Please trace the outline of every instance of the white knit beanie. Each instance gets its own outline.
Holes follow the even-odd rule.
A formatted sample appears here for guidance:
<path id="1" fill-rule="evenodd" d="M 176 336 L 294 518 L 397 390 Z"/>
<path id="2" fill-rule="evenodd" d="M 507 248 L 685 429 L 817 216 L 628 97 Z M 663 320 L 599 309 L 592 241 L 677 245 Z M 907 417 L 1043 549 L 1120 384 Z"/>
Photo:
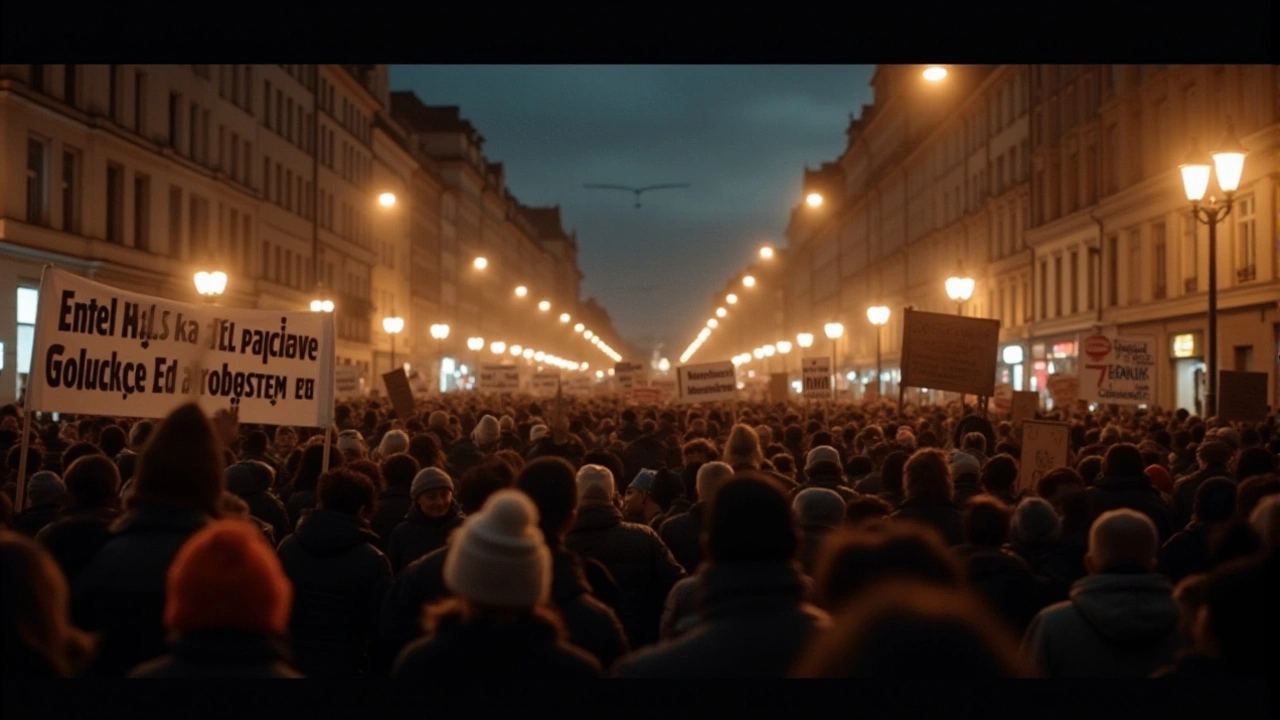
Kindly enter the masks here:
<path id="1" fill-rule="evenodd" d="M 505 489 L 492 494 L 479 513 L 467 518 L 453 536 L 443 570 L 445 585 L 460 597 L 480 605 L 498 608 L 526 608 L 544 603 L 549 598 L 551 579 L 551 554 L 539 529 L 537 508 L 527 496 L 516 490 Z"/>
<path id="2" fill-rule="evenodd" d="M 384 434 L 379 446 L 378 452 L 379 456 L 384 459 L 395 454 L 406 452 L 409 445 L 409 437 L 405 432 L 393 429 Z"/>
<path id="3" fill-rule="evenodd" d="M 500 438 L 500 427 L 497 418 L 491 415 L 485 415 L 481 419 L 473 431 L 472 435 L 474 442 L 480 445 L 485 445 L 497 442 Z"/>

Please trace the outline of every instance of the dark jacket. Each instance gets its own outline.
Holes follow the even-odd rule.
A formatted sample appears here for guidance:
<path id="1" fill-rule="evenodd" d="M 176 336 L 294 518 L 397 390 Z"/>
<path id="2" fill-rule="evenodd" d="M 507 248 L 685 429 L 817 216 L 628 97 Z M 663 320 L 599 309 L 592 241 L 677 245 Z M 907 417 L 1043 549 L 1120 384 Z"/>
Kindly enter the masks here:
<path id="1" fill-rule="evenodd" d="M 827 536 L 833 532 L 833 528 L 821 525 L 807 525 L 800 528 L 798 559 L 805 574 L 812 577 L 814 573 L 823 543 Z"/>
<path id="2" fill-rule="evenodd" d="M 55 519 L 62 508 L 56 503 L 48 503 L 30 507 L 15 515 L 13 523 L 13 530 L 33 539 L 41 530 Z"/>
<path id="3" fill-rule="evenodd" d="M 874 472 L 852 481 L 852 485 L 856 491 L 861 494 L 880 495 L 884 492 L 884 489 L 880 473 Z"/>
<path id="4" fill-rule="evenodd" d="M 669 448 L 652 435 L 642 435 L 628 445 L 622 456 L 624 467 L 624 477 L 618 479 L 618 488 L 620 492 L 629 485 L 643 469 L 654 469 L 667 464 Z"/>
<path id="5" fill-rule="evenodd" d="M 1087 551 L 1087 546 L 1059 540 L 1029 544 L 1025 543 L 1010 543 L 1003 549 L 1020 557 L 1027 565 L 1035 576 L 1041 580 L 1050 594 L 1051 603 L 1067 599 L 1071 585 L 1088 574 L 1084 564 L 1084 557 Z"/>
<path id="6" fill-rule="evenodd" d="M 552 548 L 553 571 L 551 595 L 553 606 L 559 611 L 568 635 L 568 640 L 589 653 L 606 669 L 631 650 L 620 620 L 611 608 L 593 596 L 583 568 L 584 564 L 579 556 L 563 547 Z"/>
<path id="7" fill-rule="evenodd" d="M 376 510 L 371 523 L 371 530 L 379 537 L 377 547 L 385 552 L 387 550 L 391 535 L 396 526 L 404 521 L 410 509 L 414 504 L 409 494 L 410 487 L 396 487 L 392 486 L 381 492 L 378 497 Z"/>
<path id="8" fill-rule="evenodd" d="M 909 499 L 899 505 L 891 517 L 896 520 L 910 520 L 928 525 L 938 530 L 946 543 L 951 546 L 959 545 L 963 542 L 961 522 L 961 511 L 950 501 L 927 501 L 916 499 Z"/>
<path id="9" fill-rule="evenodd" d="M 501 432 L 498 444 L 498 449 L 507 449 L 515 451 L 523 457 L 528 450 L 528 446 L 520 437 L 516 432 L 508 430 Z"/>
<path id="10" fill-rule="evenodd" d="M 122 514 L 117 508 L 90 508 L 86 509 L 71 509 L 38 532 L 35 539 L 50 552 L 68 580 L 75 578 L 89 563 L 97 552 L 110 537 L 110 525 Z"/>
<path id="11" fill-rule="evenodd" d="M 877 496 L 889 503 L 896 508 L 900 508 L 905 501 L 905 495 L 900 492 L 888 491 L 881 491 Z"/>
<path id="12" fill-rule="evenodd" d="M 803 602 L 804 582 L 795 563 L 750 563 L 738 565 L 707 566 L 697 579 L 702 611 L 698 625 L 675 641 L 644 650 L 619 663 L 613 674 L 619 677 L 719 678 L 730 679 L 786 677 L 795 661 L 819 629 L 829 626 L 829 619 L 822 610 Z"/>
<path id="13" fill-rule="evenodd" d="M 823 488 L 832 490 L 838 493 L 847 504 L 859 495 L 856 491 L 844 484 L 843 480 L 840 476 L 830 475 L 820 475 L 807 478 L 805 482 L 799 485 L 792 491 L 791 496 L 794 500 L 795 495 L 807 488 Z"/>
<path id="14" fill-rule="evenodd" d="M 601 665 L 584 650 L 568 643 L 559 629 L 540 616 L 529 614 L 508 625 L 495 625 L 488 621 L 464 622 L 460 615 L 454 614 L 441 619 L 437 632 L 414 642 L 401 653 L 392 671 L 392 677 L 417 684 L 427 683 L 452 688 L 483 686 L 498 689 L 510 684 L 516 677 L 522 682 L 564 683 L 603 677 Z"/>
<path id="15" fill-rule="evenodd" d="M 654 517 L 648 524 L 656 531 L 660 531 L 661 526 L 667 521 L 680 515 L 688 513 L 694 502 L 682 497 L 674 500 L 667 510 Z"/>
<path id="16" fill-rule="evenodd" d="M 283 502 L 271 492 L 269 487 L 260 486 L 255 483 L 251 475 L 231 473 L 227 480 L 227 490 L 240 497 L 248 505 L 251 515 L 270 524 L 272 531 L 277 542 L 291 534 L 296 523 L 290 521 L 288 512 Z"/>
<path id="17" fill-rule="evenodd" d="M 457 441 L 449 450 L 447 454 L 446 469 L 451 478 L 461 478 L 468 470 L 484 461 L 489 456 L 480 450 L 471 438 L 464 438 Z"/>
<path id="18" fill-rule="evenodd" d="M 1194 521 L 1172 536 L 1160 549 L 1158 559 L 1158 570 L 1175 585 L 1184 578 L 1193 574 L 1206 572 L 1211 569 L 1210 544 L 1210 536 L 1217 525 Z"/>
<path id="19" fill-rule="evenodd" d="M 185 542 L 209 521 L 209 517 L 199 510 L 172 508 L 138 508 L 124 513 L 110 528 L 111 535 L 71 584 L 73 621 L 78 628 L 101 634 L 97 655 L 90 672 L 93 676 L 122 677 L 140 663 L 163 654 L 166 648 L 163 622 L 167 573 L 172 560 Z"/>
<path id="20" fill-rule="evenodd" d="M 659 531 L 660 537 L 667 546 L 673 556 L 688 574 L 694 574 L 703 559 L 701 536 L 707 503 L 700 501 L 692 506 L 688 512 L 671 518 L 663 523 Z"/>
<path id="21" fill-rule="evenodd" d="M 388 542 L 387 557 L 391 564 L 393 573 L 397 574 L 412 561 L 445 546 L 450 534 L 462 524 L 465 516 L 455 501 L 446 514 L 437 520 L 426 516 L 417 504 L 412 504 L 404 520 L 398 524 L 392 532 Z"/>
<path id="22" fill-rule="evenodd" d="M 1157 529 L 1160 542 L 1166 542 L 1172 534 L 1172 514 L 1169 506 L 1147 477 L 1124 478 L 1104 475 L 1098 478 L 1093 487 L 1087 489 L 1092 514 L 1095 518 L 1105 512 L 1116 509 L 1127 508 L 1143 513 L 1151 519 Z"/>
<path id="23" fill-rule="evenodd" d="M 294 534 L 281 543 L 279 553 L 283 567 L 294 588 L 294 600 L 290 623 L 297 668 L 308 677 L 348 677 L 360 675 L 367 669 L 367 654 L 377 628 L 378 614 L 391 580 L 391 569 L 386 557 L 372 545 L 376 537 L 359 518 L 335 511 L 316 509 L 306 515 Z"/>
<path id="24" fill-rule="evenodd" d="M 581 507 L 574 527 L 565 539 L 566 547 L 582 556 L 599 560 L 609 571 L 618 585 L 621 595 L 618 613 L 633 648 L 638 648 L 657 641 L 659 621 L 666 596 L 671 587 L 686 574 L 656 532 L 644 525 L 623 522 L 621 511 L 610 504 L 590 504 Z"/>
<path id="25" fill-rule="evenodd" d="M 1015 554 L 995 548 L 967 545 L 954 547 L 955 554 L 964 562 L 969 585 L 979 592 L 1016 633 L 1019 637 L 1037 613 L 1046 606 L 1056 600 L 1048 583 L 1037 580 L 1027 563 Z"/>
<path id="26" fill-rule="evenodd" d="M 218 679 L 283 679 L 304 677 L 289 665 L 287 643 L 283 638 L 274 638 L 253 632 L 237 630 L 220 629 L 185 633 L 177 641 L 171 653 L 141 665 L 128 674 L 132 678 L 173 679 L 185 678 Z"/>
<path id="27" fill-rule="evenodd" d="M 1185 528 L 1194 518 L 1194 503 L 1196 494 L 1200 486 L 1205 480 L 1216 477 L 1223 477 L 1235 482 L 1235 476 L 1225 465 L 1218 463 L 1213 463 L 1206 467 L 1175 481 L 1172 501 L 1172 526 L 1176 528 Z M 1167 535 L 1162 535 L 1162 540 L 1167 539 Z"/>
<path id="28" fill-rule="evenodd" d="M 296 490 L 289 494 L 286 505 L 288 520 L 292 530 L 296 528 L 302 516 L 307 512 L 314 509 L 318 503 L 317 493 L 313 490 Z"/>
<path id="29" fill-rule="evenodd" d="M 953 502 L 956 506 L 961 507 L 971 498 L 984 493 L 983 489 L 980 485 L 977 478 L 971 475 L 964 475 L 953 482 Z"/>

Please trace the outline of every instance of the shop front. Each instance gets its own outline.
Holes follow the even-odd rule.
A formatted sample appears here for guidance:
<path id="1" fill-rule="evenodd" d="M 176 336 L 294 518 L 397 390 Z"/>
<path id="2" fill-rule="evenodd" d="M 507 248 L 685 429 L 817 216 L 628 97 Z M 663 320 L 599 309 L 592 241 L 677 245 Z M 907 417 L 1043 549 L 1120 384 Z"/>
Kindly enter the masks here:
<path id="1" fill-rule="evenodd" d="M 1203 348 L 1204 334 L 1201 330 L 1169 335 L 1169 361 L 1174 381 L 1174 394 L 1175 408 L 1182 408 L 1195 415 L 1202 416 L 1206 382 L 1206 367 Z"/>
<path id="2" fill-rule="evenodd" d="M 1033 341 L 1031 345 L 1031 358 L 1029 378 L 1029 385 L 1026 389 L 1040 393 L 1043 403 L 1051 400 L 1048 388 L 1050 379 L 1056 377 L 1078 377 L 1079 367 L 1078 353 L 1079 335 L 1074 333 L 1070 335 Z"/>
<path id="3" fill-rule="evenodd" d="M 996 384 L 1010 386 L 1012 390 L 1026 390 L 1026 348 L 1021 343 L 1011 343 L 1001 347 L 998 358 Z"/>

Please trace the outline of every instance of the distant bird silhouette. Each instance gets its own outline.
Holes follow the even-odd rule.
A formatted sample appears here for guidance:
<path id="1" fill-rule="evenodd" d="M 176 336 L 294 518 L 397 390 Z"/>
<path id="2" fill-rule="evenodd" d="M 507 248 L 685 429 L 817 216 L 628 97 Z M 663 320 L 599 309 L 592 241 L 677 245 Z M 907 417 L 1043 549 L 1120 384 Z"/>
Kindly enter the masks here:
<path id="1" fill-rule="evenodd" d="M 644 192 L 652 190 L 689 188 L 692 185 L 688 183 L 676 183 L 674 184 L 664 184 L 654 185 L 638 188 L 627 186 L 604 184 L 587 184 L 583 186 L 588 189 L 605 189 L 629 191 L 634 193 L 636 199 L 635 208 L 641 208 L 640 195 Z"/>

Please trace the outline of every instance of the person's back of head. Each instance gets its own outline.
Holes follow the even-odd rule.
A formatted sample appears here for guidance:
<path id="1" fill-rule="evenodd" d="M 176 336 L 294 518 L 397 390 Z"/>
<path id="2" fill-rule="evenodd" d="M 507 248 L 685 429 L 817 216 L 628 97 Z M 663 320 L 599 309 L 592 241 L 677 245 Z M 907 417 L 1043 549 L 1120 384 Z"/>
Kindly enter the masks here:
<path id="1" fill-rule="evenodd" d="M 128 446 L 127 436 L 124 430 L 120 426 L 112 424 L 103 428 L 99 434 L 98 444 L 104 454 L 111 458 L 115 457 Z"/>
<path id="2" fill-rule="evenodd" d="M 385 457 L 380 465 L 381 473 L 388 487 L 401 487 L 406 488 L 410 487 L 414 478 L 422 467 L 412 455 L 402 452 Z"/>
<path id="3" fill-rule="evenodd" d="M 218 516 L 218 503 L 225 488 L 223 448 L 203 410 L 195 403 L 188 403 L 172 411 L 153 432 L 139 459 L 135 484 L 128 501 L 128 508 L 155 507 L 182 508 L 201 511 L 210 516 Z"/>
<path id="4" fill-rule="evenodd" d="M 341 468 L 325 472 L 317 481 L 317 508 L 358 517 L 372 512 L 375 506 L 376 494 L 373 482 L 365 475 L 346 468 Z"/>
<path id="5" fill-rule="evenodd" d="M 1234 474 L 1234 478 L 1239 481 L 1255 475 L 1274 473 L 1276 469 L 1276 457 L 1266 450 L 1258 447 L 1250 447 L 1241 451 L 1236 458 Z"/>
<path id="6" fill-rule="evenodd" d="M 437 437 L 432 432 L 414 436 L 410 439 L 407 452 L 415 458 L 421 468 L 434 467 L 444 469 L 445 459 Z"/>
<path id="7" fill-rule="evenodd" d="M 246 455 L 257 455 L 264 454 L 267 450 L 269 442 L 266 433 L 260 430 L 253 430 L 247 434 L 242 445 L 242 452 Z"/>
<path id="8" fill-rule="evenodd" d="M 697 495 L 700 502 L 711 503 L 720 488 L 734 477 L 735 472 L 731 465 L 720 461 L 715 461 L 702 465 L 699 469 L 695 480 Z"/>
<path id="9" fill-rule="evenodd" d="M 798 547 L 797 528 L 785 490 L 775 481 L 765 476 L 753 473 L 740 475 L 727 482 L 715 493 L 706 522 L 705 554 L 712 565 L 729 565 L 759 562 L 788 562 L 795 558 Z"/>
<path id="10" fill-rule="evenodd" d="M 950 501 L 953 493 L 953 488 L 950 473 L 950 463 L 946 453 L 936 449 L 923 449 L 915 452 L 905 464 L 903 470 L 903 488 L 907 500 L 918 500 L 936 502 Z"/>
<path id="11" fill-rule="evenodd" d="M 1008 494 L 1012 492 L 1017 480 L 1019 472 L 1017 459 L 1009 455 L 997 455 L 988 459 L 983 466 L 979 477 L 980 483 L 986 492 L 990 494 Z"/>
<path id="12" fill-rule="evenodd" d="M 759 468 L 763 459 L 762 451 L 757 433 L 748 426 L 740 424 L 732 426 L 723 455 L 724 461 L 735 467 L 746 467 Z"/>
<path id="13" fill-rule="evenodd" d="M 679 475 L 664 467 L 655 471 L 649 493 L 651 499 L 658 505 L 662 512 L 669 510 L 674 502 L 684 495 L 684 485 Z"/>
<path id="14" fill-rule="evenodd" d="M 990 497 L 976 496 L 968 500 L 962 514 L 962 532 L 965 542 L 970 545 L 988 548 L 1000 548 L 1008 539 L 1013 511 L 1002 502 Z"/>
<path id="15" fill-rule="evenodd" d="M 467 470 L 457 482 L 456 500 L 464 513 L 469 515 L 480 510 L 491 495 L 499 490 L 513 487 L 515 479 L 515 473 L 507 463 L 493 459 L 488 459 Z"/>
<path id="16" fill-rule="evenodd" d="M 1205 607 L 1200 617 L 1198 644 L 1202 650 L 1217 658 L 1228 672 L 1239 677 L 1275 678 L 1277 673 L 1277 659 L 1273 629 L 1275 625 L 1274 615 L 1280 602 L 1276 589 L 1275 556 L 1268 558 L 1242 558 L 1215 568 L 1210 574 L 1205 594 Z"/>
<path id="17" fill-rule="evenodd" d="M 857 527 L 870 522 L 880 521 L 889 517 L 894 510 L 893 505 L 878 496 L 863 494 L 859 494 L 847 503 L 844 514 L 845 525 L 849 527 Z"/>
<path id="18" fill-rule="evenodd" d="M 1129 479 L 1136 478 L 1145 478 L 1144 470 L 1146 466 L 1141 453 L 1137 447 L 1131 443 L 1117 443 L 1112 445 L 1107 450 L 1103 461 L 1102 474 L 1108 477 Z"/>
<path id="19" fill-rule="evenodd" d="M 571 526 L 578 506 L 578 489 L 574 470 L 571 464 L 561 458 L 546 457 L 536 459 L 525 465 L 516 479 L 515 487 L 526 494 L 538 509 L 539 528 L 548 543 L 558 545 Z"/>
<path id="20" fill-rule="evenodd" d="M 1207 468 L 1213 465 L 1226 465 L 1231 459 L 1233 452 L 1228 444 L 1217 438 L 1206 438 L 1204 442 L 1199 443 L 1196 450 L 1196 458 L 1201 468 Z"/>
<path id="21" fill-rule="evenodd" d="M 38 675 L 41 669 L 31 668 L 31 655 L 35 655 L 61 677 L 75 677 L 90 660 L 94 639 L 73 626 L 70 615 L 71 593 L 66 579 L 52 556 L 36 541 L 9 530 L 0 530 L 0 572 L 5 580 L 0 584 L 3 612 L 2 621 L 4 665 L 3 672 L 7 679 L 31 671 Z"/>
<path id="22" fill-rule="evenodd" d="M 910 578 L 936 585 L 958 587 L 962 585 L 964 576 L 962 567 L 936 530 L 918 524 L 891 523 L 867 523 L 859 527 L 842 529 L 829 536 L 819 556 L 814 576 L 816 593 L 821 605 L 831 611 L 836 611 L 859 597 L 878 582 L 894 578 Z"/>
<path id="23" fill-rule="evenodd" d="M 1102 457 L 1094 455 L 1086 456 L 1079 460 L 1076 469 L 1086 487 L 1093 486 L 1098 478 L 1102 475 L 1103 461 Z"/>
<path id="24" fill-rule="evenodd" d="M 844 500 L 839 493 L 827 488 L 814 487 L 803 490 L 796 494 L 792 504 L 799 527 L 806 530 L 836 530 L 843 524 L 846 507 Z"/>
<path id="25" fill-rule="evenodd" d="M 1270 553 L 1275 553 L 1280 546 L 1280 495 L 1270 495 L 1260 499 L 1256 506 L 1248 515 L 1249 521 L 1262 545 Z"/>
<path id="26" fill-rule="evenodd" d="M 1154 570 L 1159 543 L 1156 527 L 1146 515 L 1130 509 L 1118 509 L 1103 513 L 1094 521 L 1089 534 L 1088 552 L 1085 559 L 1086 567 L 1092 574 L 1117 573 L 1149 573 Z"/>
<path id="27" fill-rule="evenodd" d="M 862 478 L 872 473 L 874 469 L 871 462 L 870 458 L 862 455 L 855 455 L 849 459 L 845 466 L 844 471 L 845 475 L 851 478 Z"/>
<path id="28" fill-rule="evenodd" d="M 1019 653 L 1017 640 L 1004 623 L 982 600 L 965 590 L 909 580 L 893 580 L 873 587 L 861 601 L 850 606 L 835 619 L 833 628 L 821 636 L 798 663 L 793 678 L 873 678 L 899 680 L 905 677 L 943 677 L 982 682 L 1002 678 L 1033 677 L 1029 664 Z"/>
<path id="29" fill-rule="evenodd" d="M 1035 492 L 1037 496 L 1056 504 L 1060 493 L 1065 489 L 1071 487 L 1083 489 L 1085 485 L 1080 473 L 1070 467 L 1060 467 L 1052 470 L 1040 478 L 1036 483 Z"/>
<path id="30" fill-rule="evenodd" d="M 1037 497 L 1028 497 L 1022 499 L 1014 509 L 1010 522 L 1009 531 L 1010 538 L 1013 542 L 1031 545 L 1053 541 L 1059 537 L 1062 529 L 1062 522 L 1054 506 L 1045 499 Z M 1080 488 L 1077 492 L 1083 492 Z"/>
<path id="31" fill-rule="evenodd" d="M 117 465 L 104 455 L 96 454 L 80 458 L 64 470 L 62 480 L 72 501 L 72 507 L 82 509 L 115 507 L 118 503 L 118 495 L 121 483 L 121 478 Z"/>
<path id="32" fill-rule="evenodd" d="M 1194 501 L 1194 514 L 1196 519 L 1205 523 L 1219 523 L 1230 519 L 1234 513 L 1236 504 L 1237 488 L 1234 482 L 1226 478 L 1219 478 L 1206 479 L 1197 489 Z"/>
<path id="33" fill-rule="evenodd" d="M 985 454 L 988 448 L 985 435 L 979 432 L 969 432 L 963 436 L 960 447 L 961 450 L 975 450 L 980 453 Z"/>

